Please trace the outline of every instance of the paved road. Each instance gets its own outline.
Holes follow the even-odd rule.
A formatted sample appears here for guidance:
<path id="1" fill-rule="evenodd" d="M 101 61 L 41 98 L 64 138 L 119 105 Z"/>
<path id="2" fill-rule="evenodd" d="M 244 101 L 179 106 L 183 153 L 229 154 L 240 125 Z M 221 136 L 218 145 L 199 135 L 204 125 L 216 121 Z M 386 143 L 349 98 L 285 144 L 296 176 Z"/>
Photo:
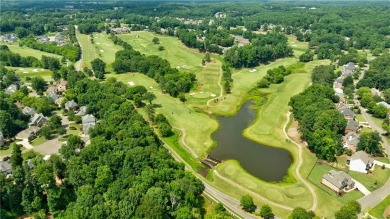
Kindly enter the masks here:
<path id="1" fill-rule="evenodd" d="M 361 205 L 363 210 L 368 208 L 372 208 L 374 207 L 386 197 L 386 196 L 390 194 L 390 178 L 389 178 L 384 186 L 376 190 L 370 194 L 358 199 L 358 201 Z M 357 99 L 357 95 L 355 91 L 354 96 L 354 101 L 357 106 L 359 106 L 361 113 L 371 127 L 374 131 L 378 131 L 380 133 L 384 133 L 384 131 L 382 128 L 377 126 L 366 112 L 366 111 L 367 110 L 360 106 L 359 102 Z M 382 140 L 382 144 L 387 154 L 390 155 L 390 147 L 386 139 L 382 134 L 381 136 Z M 363 70 L 362 73 L 359 78 L 359 80 L 363 78 L 365 73 Z"/>

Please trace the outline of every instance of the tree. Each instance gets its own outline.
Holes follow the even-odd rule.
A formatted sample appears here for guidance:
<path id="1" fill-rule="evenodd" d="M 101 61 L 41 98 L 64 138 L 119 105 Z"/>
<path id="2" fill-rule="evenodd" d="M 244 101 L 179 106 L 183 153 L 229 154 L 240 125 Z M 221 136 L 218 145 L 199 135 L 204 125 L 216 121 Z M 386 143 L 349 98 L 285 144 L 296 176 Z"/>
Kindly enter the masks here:
<path id="1" fill-rule="evenodd" d="M 229 81 L 225 81 L 224 85 L 224 89 L 227 94 L 230 94 L 231 92 L 230 84 Z"/>
<path id="2" fill-rule="evenodd" d="M 40 133 L 41 135 L 45 137 L 45 139 L 49 139 L 51 135 L 51 128 L 49 126 L 45 125 L 46 126 L 42 126 Z"/>
<path id="3" fill-rule="evenodd" d="M 206 61 L 204 62 L 211 62 L 211 57 L 209 53 L 206 53 L 203 59 L 204 60 Z"/>
<path id="4" fill-rule="evenodd" d="M 361 208 L 360 204 L 356 201 L 353 201 L 349 202 L 340 208 L 335 214 L 335 218 L 338 219 L 356 219 L 361 210 Z"/>
<path id="5" fill-rule="evenodd" d="M 298 208 L 294 208 L 294 209 L 291 214 L 290 213 L 289 219 L 311 219 L 312 217 L 309 212 L 304 209 L 300 207 L 296 207 Z"/>
<path id="6" fill-rule="evenodd" d="M 358 144 L 358 150 L 363 150 L 369 154 L 374 155 L 378 153 L 381 153 L 380 143 L 382 142 L 381 138 L 378 132 L 364 132 L 360 134 L 360 140 Z"/>
<path id="7" fill-rule="evenodd" d="M 13 146 L 11 158 L 11 165 L 12 169 L 14 169 L 22 166 L 23 160 L 21 152 L 21 146 L 17 144 L 14 143 Z"/>
<path id="8" fill-rule="evenodd" d="M 387 89 L 383 92 L 384 98 L 387 103 L 390 103 L 390 88 Z"/>
<path id="9" fill-rule="evenodd" d="M 155 37 L 152 39 L 152 42 L 155 44 L 159 44 L 160 40 L 159 42 L 159 38 Z"/>
<path id="10" fill-rule="evenodd" d="M 55 130 L 59 128 L 61 128 L 62 124 L 62 118 L 60 116 L 56 115 L 55 115 L 51 117 L 50 116 L 48 123 L 48 127 L 49 125 L 50 129 Z"/>
<path id="11" fill-rule="evenodd" d="M 314 53 L 309 50 L 306 51 L 306 52 L 299 56 L 299 60 L 302 62 L 308 62 L 313 61 Z"/>
<path id="12" fill-rule="evenodd" d="M 159 131 L 162 137 L 167 137 L 171 135 L 172 133 L 172 129 L 170 125 L 166 123 L 160 123 L 159 126 Z"/>
<path id="13" fill-rule="evenodd" d="M 101 78 L 101 74 L 104 74 L 105 72 L 106 63 L 102 60 L 98 58 L 94 59 L 91 63 L 93 72 L 95 73 L 95 78 L 97 73 L 99 77 L 96 78 Z"/>
<path id="14" fill-rule="evenodd" d="M 146 106 L 145 109 L 148 119 L 153 121 L 154 120 L 154 116 L 155 112 L 153 105 L 150 104 Z"/>
<path id="15" fill-rule="evenodd" d="M 185 102 L 186 100 L 185 94 L 184 93 L 180 93 L 178 96 L 178 98 L 181 100 L 179 101 Z"/>
<path id="16" fill-rule="evenodd" d="M 273 215 L 271 207 L 269 205 L 265 204 L 266 205 L 262 205 L 260 212 L 260 216 L 266 219 L 274 218 L 272 217 L 275 215 Z"/>
<path id="17" fill-rule="evenodd" d="M 38 92 L 39 91 L 44 91 L 45 87 L 47 84 L 45 80 L 40 76 L 36 77 L 33 77 L 31 80 L 31 84 L 32 88 Z"/>
<path id="18" fill-rule="evenodd" d="M 255 211 L 256 210 L 256 206 L 253 201 L 253 198 L 249 195 L 245 195 L 241 197 L 240 201 L 240 205 L 242 209 L 246 211 L 251 213 Z"/>
<path id="19" fill-rule="evenodd" d="M 143 95 L 143 99 L 149 101 L 149 104 L 152 104 L 152 102 L 155 98 L 156 100 L 156 95 L 154 93 L 150 92 L 147 92 Z"/>
<path id="20" fill-rule="evenodd" d="M 165 49 L 165 47 L 163 46 L 159 46 L 158 49 L 160 51 L 164 51 Z"/>

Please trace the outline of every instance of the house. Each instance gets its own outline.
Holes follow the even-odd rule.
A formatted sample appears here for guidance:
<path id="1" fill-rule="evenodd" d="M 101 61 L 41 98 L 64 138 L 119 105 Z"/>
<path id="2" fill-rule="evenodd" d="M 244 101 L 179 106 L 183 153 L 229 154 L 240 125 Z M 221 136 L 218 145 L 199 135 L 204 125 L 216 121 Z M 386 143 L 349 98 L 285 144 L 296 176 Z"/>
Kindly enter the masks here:
<path id="1" fill-rule="evenodd" d="M 348 159 L 349 163 L 349 168 L 350 170 L 359 172 L 363 173 L 367 173 L 368 170 L 372 168 L 374 159 L 370 158 L 369 156 L 366 152 L 362 151 L 359 151 L 355 153 Z"/>
<path id="2" fill-rule="evenodd" d="M 36 113 L 34 108 L 31 108 L 27 106 L 23 108 L 22 113 L 25 115 L 31 115 L 29 116 L 33 117 L 35 113 Z"/>
<path id="3" fill-rule="evenodd" d="M 349 108 L 349 106 L 347 104 L 343 103 L 340 103 L 336 104 L 336 109 L 339 110 Z"/>
<path id="4" fill-rule="evenodd" d="M 9 43 L 13 43 L 17 41 L 18 37 L 17 39 L 16 34 L 12 33 L 8 34 L 5 34 L 1 36 L 0 37 L 0 41 Z"/>
<path id="5" fill-rule="evenodd" d="M 347 133 L 343 138 L 343 147 L 346 148 L 347 148 L 353 151 L 356 151 L 357 146 L 360 141 L 360 137 L 357 133 L 351 132 L 349 133 Z"/>
<path id="6" fill-rule="evenodd" d="M 78 106 L 78 104 L 73 100 L 69 101 L 65 103 L 65 108 L 67 111 L 71 110 L 75 110 Z"/>
<path id="7" fill-rule="evenodd" d="M 334 84 L 334 88 L 342 89 L 343 88 L 343 84 L 341 83 L 335 82 Z"/>
<path id="8" fill-rule="evenodd" d="M 355 183 L 350 176 L 346 173 L 342 171 L 340 171 L 330 170 L 329 172 L 323 175 L 322 180 L 322 184 L 323 184 L 331 189 L 336 192 L 338 192 L 348 190 L 354 188 L 355 184 Z"/>
<path id="9" fill-rule="evenodd" d="M 10 174 L 12 173 L 11 162 L 9 158 L 7 161 L 0 161 L 0 172 L 4 173 L 5 174 Z"/>
<path id="10" fill-rule="evenodd" d="M 341 78 L 345 78 L 344 79 L 347 77 L 352 75 L 352 73 L 348 71 L 342 71 Z"/>
<path id="11" fill-rule="evenodd" d="M 39 134 L 40 128 L 36 126 L 30 126 L 30 127 L 18 133 L 15 137 L 15 139 L 19 140 L 30 141 L 33 139 Z"/>
<path id="12" fill-rule="evenodd" d="M 341 77 L 338 78 L 334 81 L 337 83 L 339 83 L 343 84 L 344 79 Z"/>
<path id="13" fill-rule="evenodd" d="M 48 118 L 46 117 L 41 113 L 36 113 L 31 119 L 29 125 L 30 126 L 37 126 L 39 127 L 43 125 L 43 124 L 47 122 Z"/>
<path id="14" fill-rule="evenodd" d="M 51 99 L 55 102 L 60 98 L 55 92 L 52 92 L 48 94 L 47 97 Z"/>
<path id="15" fill-rule="evenodd" d="M 376 96 L 380 96 L 379 97 L 381 96 L 381 92 L 377 89 L 375 88 L 371 88 L 371 93 Z"/>
<path id="16" fill-rule="evenodd" d="M 345 108 L 337 110 L 342 114 L 343 114 L 345 119 L 353 119 L 355 114 L 354 113 L 353 111 L 348 108 Z"/>
<path id="17" fill-rule="evenodd" d="M 91 114 L 88 114 L 82 117 L 83 132 L 84 134 L 88 134 L 89 130 L 95 126 L 96 122 L 96 121 L 95 117 Z"/>
<path id="18" fill-rule="evenodd" d="M 338 94 L 343 94 L 343 90 L 340 88 L 334 88 L 335 93 Z"/>
<path id="19" fill-rule="evenodd" d="M 226 14 L 222 12 L 218 12 L 215 14 L 215 18 L 226 18 Z"/>
<path id="20" fill-rule="evenodd" d="M 353 62 L 349 62 L 348 64 L 344 65 L 344 70 L 351 73 L 355 72 L 355 66 Z"/>
<path id="21" fill-rule="evenodd" d="M 55 93 L 56 95 L 57 91 L 57 87 L 54 85 L 50 86 L 49 86 L 46 91 L 46 92 L 50 94 L 51 93 Z"/>
<path id="22" fill-rule="evenodd" d="M 14 84 L 12 84 L 5 89 L 5 93 L 9 94 L 10 95 L 17 91 L 18 89 L 16 85 Z"/>
<path id="23" fill-rule="evenodd" d="M 345 129 L 345 133 L 356 132 L 360 129 L 359 122 L 356 121 L 352 119 L 348 119 L 347 125 Z"/>
<path id="24" fill-rule="evenodd" d="M 48 161 L 50 160 L 51 155 L 45 155 L 43 158 L 43 160 L 47 162 Z"/>
<path id="25" fill-rule="evenodd" d="M 87 110 L 87 106 L 81 106 L 78 113 L 75 115 L 79 116 L 83 116 L 86 115 Z"/>
<path id="26" fill-rule="evenodd" d="M 345 98 L 343 93 L 335 93 L 335 95 L 339 97 L 339 103 L 345 103 L 345 101 L 346 103 Z"/>
<path id="27" fill-rule="evenodd" d="M 4 144 L 4 137 L 2 132 L 0 130 L 0 146 L 3 146 Z"/>
<path id="28" fill-rule="evenodd" d="M 62 92 L 66 91 L 67 87 L 67 83 L 68 85 L 67 81 L 63 80 L 62 80 L 57 84 L 56 89 L 57 87 L 57 92 Z"/>
<path id="29" fill-rule="evenodd" d="M 234 36 L 235 42 L 237 43 L 238 47 L 241 47 L 245 45 L 250 44 L 250 41 L 247 39 L 241 36 Z"/>

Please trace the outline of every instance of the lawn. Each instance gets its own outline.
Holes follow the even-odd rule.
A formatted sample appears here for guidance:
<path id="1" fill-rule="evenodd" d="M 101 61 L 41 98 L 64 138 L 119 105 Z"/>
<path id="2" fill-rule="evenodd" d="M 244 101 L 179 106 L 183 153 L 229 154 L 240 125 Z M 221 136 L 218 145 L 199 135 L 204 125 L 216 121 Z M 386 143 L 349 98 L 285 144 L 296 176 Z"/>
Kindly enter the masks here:
<path id="1" fill-rule="evenodd" d="M 13 149 L 13 145 L 15 144 L 10 144 L 9 148 L 5 150 L 0 150 L 0 156 L 12 155 L 11 154 Z M 24 150 L 26 149 L 23 147 L 21 147 L 22 152 Z"/>
<path id="2" fill-rule="evenodd" d="M 40 136 L 38 137 L 32 141 L 31 140 L 31 145 L 33 146 L 37 146 L 47 141 L 44 136 Z"/>
<path id="3" fill-rule="evenodd" d="M 217 129 L 218 125 L 217 121 L 212 118 L 208 115 L 202 112 L 199 112 L 193 108 L 186 105 L 176 98 L 171 97 L 167 94 L 163 94 L 154 80 L 142 74 L 136 73 L 129 73 L 125 74 L 107 74 L 106 78 L 113 77 L 122 82 L 128 85 L 128 82 L 132 82 L 136 85 L 142 85 L 155 94 L 157 98 L 152 102 L 160 107 L 155 108 L 156 112 L 164 114 L 167 118 L 172 126 L 185 130 L 190 133 L 186 135 L 185 140 L 187 144 L 191 147 L 198 156 L 204 156 L 206 152 L 214 143 L 210 137 L 211 133 Z"/>
<path id="4" fill-rule="evenodd" d="M 6 67 L 7 69 L 11 69 L 15 71 L 16 74 L 20 77 L 23 82 L 26 82 L 26 78 L 29 77 L 31 78 L 40 76 L 41 77 L 45 79 L 45 81 L 53 81 L 52 74 L 53 73 L 49 70 L 40 68 L 14 67 Z"/>
<path id="5" fill-rule="evenodd" d="M 293 48 L 294 52 L 294 55 L 297 59 L 302 54 L 308 49 L 308 43 L 306 42 L 302 42 L 298 41 L 294 35 L 288 35 L 288 45 Z"/>
<path id="6" fill-rule="evenodd" d="M 390 176 L 390 169 L 387 168 L 383 169 L 379 166 L 376 165 L 374 170 L 372 174 L 366 174 L 353 171 L 349 171 L 349 175 L 356 180 L 364 185 L 369 191 L 373 191 L 381 187 L 386 183 Z"/>
<path id="7" fill-rule="evenodd" d="M 109 35 L 103 32 L 101 33 L 94 33 L 93 35 L 94 43 L 93 45 L 95 50 L 95 54 L 99 54 L 97 55 L 98 57 L 96 58 L 101 58 L 107 65 L 106 71 L 111 72 L 113 71 L 112 68 L 111 64 L 115 61 L 115 53 L 118 51 L 124 49 L 120 46 L 116 45 L 109 39 Z"/>
<path id="8" fill-rule="evenodd" d="M 321 183 L 323 175 L 328 173 L 331 170 L 341 171 L 338 169 L 336 169 L 330 166 L 325 164 L 321 164 L 317 163 L 313 169 L 311 173 L 308 178 L 309 181 L 329 195 L 339 202 L 345 204 L 350 201 L 355 200 L 359 198 L 365 196 L 361 192 L 354 190 L 350 192 L 347 193 L 341 197 L 337 196 L 335 192 L 328 187 L 324 185 Z"/>
<path id="9" fill-rule="evenodd" d="M 355 114 L 355 118 L 360 122 L 367 122 L 363 115 L 361 114 Z"/>
<path id="10" fill-rule="evenodd" d="M 44 52 L 30 48 L 26 46 L 20 47 L 18 42 L 14 42 L 16 43 L 0 43 L 0 45 L 7 45 L 12 52 L 20 54 L 23 57 L 31 56 L 35 57 L 40 60 L 43 55 L 57 58 L 61 58 L 63 57 L 52 53 L 50 53 Z"/>
<path id="11" fill-rule="evenodd" d="M 388 208 L 390 205 L 390 195 L 389 195 L 384 199 L 376 206 L 370 211 L 369 210 L 369 214 L 373 216 L 378 219 L 384 218 L 383 214 L 386 208 Z"/>
<path id="12" fill-rule="evenodd" d="M 193 49 L 188 48 L 184 45 L 175 37 L 163 35 L 158 35 L 150 32 L 141 31 L 137 32 L 133 32 L 129 34 L 117 35 L 132 46 L 135 50 L 147 55 L 156 55 L 169 61 L 172 67 L 176 68 L 180 71 L 193 73 L 196 74 L 197 79 L 197 83 L 192 92 L 193 96 L 188 94 L 186 96 L 189 105 L 193 105 L 199 107 L 204 106 L 209 99 L 212 98 L 212 93 L 219 97 L 220 91 L 220 87 L 218 86 L 218 82 L 221 72 L 221 64 L 220 57 L 212 55 L 212 62 L 208 63 L 204 66 L 201 64 L 205 54 Z M 151 41 L 154 37 L 158 37 L 160 41 L 160 44 L 155 44 Z M 157 47 L 162 46 L 166 49 L 163 51 L 159 51 Z"/>
<path id="13" fill-rule="evenodd" d="M 81 70 L 85 67 L 91 68 L 91 61 L 99 57 L 95 50 L 94 45 L 91 43 L 89 35 L 79 33 L 79 31 L 77 31 L 77 38 L 82 48 L 82 57 Z"/>
<path id="14" fill-rule="evenodd" d="M 379 158 L 375 158 L 375 160 L 385 163 L 386 163 L 390 164 L 390 161 L 388 157 L 377 157 Z"/>

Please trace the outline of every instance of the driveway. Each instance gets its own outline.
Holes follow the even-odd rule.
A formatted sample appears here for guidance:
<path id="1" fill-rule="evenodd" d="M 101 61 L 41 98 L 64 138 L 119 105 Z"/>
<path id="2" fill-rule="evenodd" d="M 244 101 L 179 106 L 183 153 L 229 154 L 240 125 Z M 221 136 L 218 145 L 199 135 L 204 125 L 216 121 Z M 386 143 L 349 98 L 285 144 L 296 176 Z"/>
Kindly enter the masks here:
<path id="1" fill-rule="evenodd" d="M 381 162 L 376 160 L 374 160 L 373 164 L 374 162 L 374 164 L 379 166 L 380 167 L 385 166 L 385 167 L 390 169 L 390 164 Z"/>
<path id="2" fill-rule="evenodd" d="M 56 139 L 49 140 L 38 146 L 33 147 L 33 150 L 40 153 L 44 155 L 52 154 L 56 154 L 59 153 L 59 149 L 62 147 L 63 143 L 59 141 L 58 142 L 58 138 L 54 138 Z"/>
<path id="3" fill-rule="evenodd" d="M 24 141 L 16 142 L 16 144 L 21 145 L 27 149 L 28 150 L 33 149 L 33 146 L 27 141 L 29 140 L 22 140 Z"/>
<path id="4" fill-rule="evenodd" d="M 371 194 L 371 192 L 363 185 L 359 182 L 353 179 L 352 179 L 355 183 L 355 187 L 359 189 L 359 191 L 363 193 L 365 196 Z"/>

